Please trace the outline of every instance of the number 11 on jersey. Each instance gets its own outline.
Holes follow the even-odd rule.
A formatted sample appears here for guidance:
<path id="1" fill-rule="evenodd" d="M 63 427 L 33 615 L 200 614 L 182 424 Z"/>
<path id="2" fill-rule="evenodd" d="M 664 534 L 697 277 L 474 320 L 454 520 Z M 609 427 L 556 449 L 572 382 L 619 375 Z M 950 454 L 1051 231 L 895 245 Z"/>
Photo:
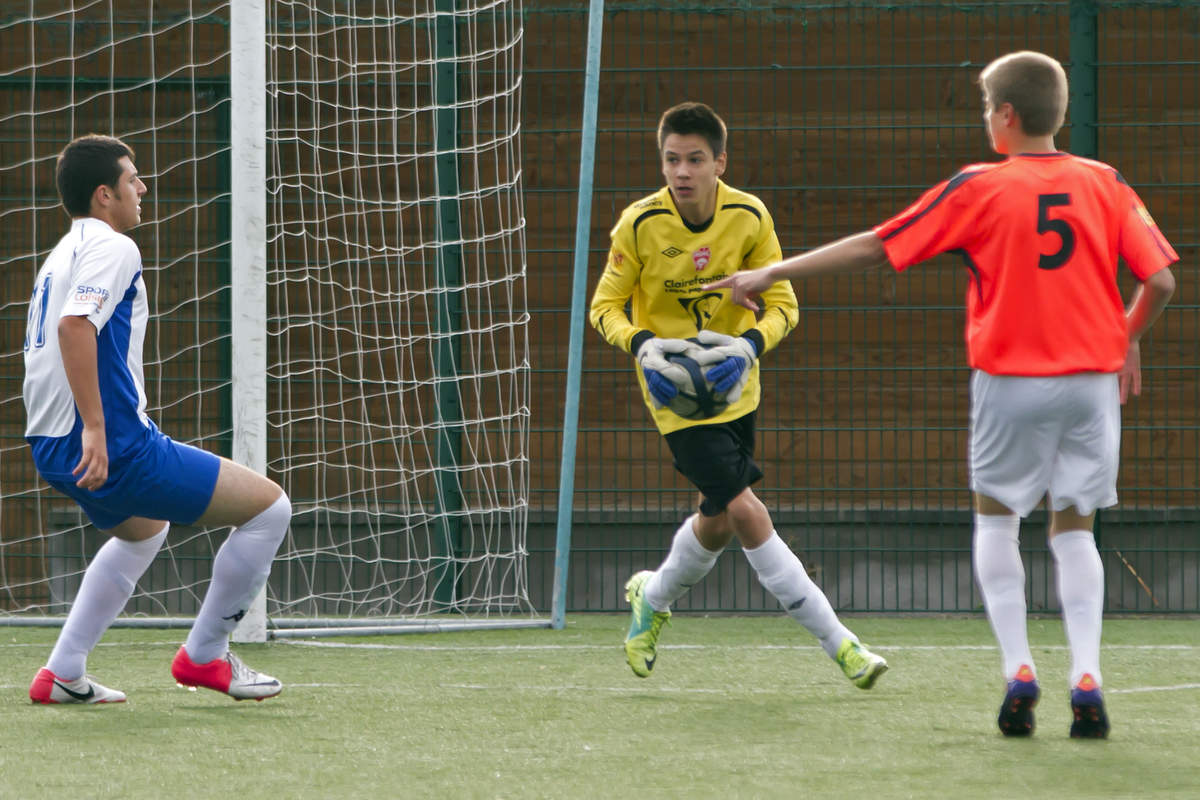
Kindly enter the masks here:
<path id="1" fill-rule="evenodd" d="M 52 274 L 47 274 L 42 281 L 36 285 L 30 302 L 24 348 L 27 353 L 31 348 L 38 349 L 45 345 L 45 324 L 48 299 L 52 282 Z"/>

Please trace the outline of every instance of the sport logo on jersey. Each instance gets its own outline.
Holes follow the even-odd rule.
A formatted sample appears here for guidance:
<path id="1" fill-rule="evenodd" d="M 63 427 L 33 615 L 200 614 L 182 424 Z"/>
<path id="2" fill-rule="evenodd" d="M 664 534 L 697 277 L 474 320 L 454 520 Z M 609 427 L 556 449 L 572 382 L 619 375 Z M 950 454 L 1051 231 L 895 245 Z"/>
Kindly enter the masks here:
<path id="1" fill-rule="evenodd" d="M 93 306 L 93 313 L 99 311 L 108 300 L 110 294 L 107 288 L 85 285 L 78 285 L 75 290 L 73 299 L 73 303 Z"/>
<path id="2" fill-rule="evenodd" d="M 1139 215 L 1147 226 L 1152 227 L 1157 227 L 1155 221 L 1145 207 L 1145 206 L 1139 203 L 1135 205 L 1136 210 Z"/>
<path id="3" fill-rule="evenodd" d="M 609 269 L 615 274 L 621 274 L 621 268 L 624 258 L 624 254 L 614 249 L 610 251 L 609 262 Z"/>
<path id="4" fill-rule="evenodd" d="M 662 254 L 669 259 L 672 259 L 684 253 L 684 251 L 672 245 L 662 251 Z"/>
<path id="5" fill-rule="evenodd" d="M 691 317 L 698 330 L 705 329 L 722 301 L 722 295 L 718 292 L 710 292 L 694 297 L 682 297 L 676 299 Z"/>
<path id="6" fill-rule="evenodd" d="M 702 271 L 708 264 L 711 258 L 711 252 L 709 247 L 705 246 L 700 248 L 693 252 L 692 257 L 697 272 Z"/>

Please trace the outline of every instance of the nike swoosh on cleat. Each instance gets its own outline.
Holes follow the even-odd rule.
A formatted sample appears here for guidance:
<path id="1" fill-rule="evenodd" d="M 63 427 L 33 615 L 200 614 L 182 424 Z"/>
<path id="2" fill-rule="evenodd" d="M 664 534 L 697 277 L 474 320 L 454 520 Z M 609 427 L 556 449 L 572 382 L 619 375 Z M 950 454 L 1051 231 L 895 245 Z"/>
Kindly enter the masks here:
<path id="1" fill-rule="evenodd" d="M 55 678 L 54 684 L 76 700 L 81 702 L 85 702 L 95 697 L 95 688 L 89 684 L 87 693 L 82 693 L 76 692 L 69 688 Z"/>
<path id="2" fill-rule="evenodd" d="M 652 669 L 656 661 L 657 657 L 655 654 L 655 657 L 650 659 L 645 660 L 646 667 L 648 670 Z"/>
<path id="3" fill-rule="evenodd" d="M 799 598 L 800 599 L 788 606 L 788 611 L 799 609 L 806 601 L 806 597 Z"/>

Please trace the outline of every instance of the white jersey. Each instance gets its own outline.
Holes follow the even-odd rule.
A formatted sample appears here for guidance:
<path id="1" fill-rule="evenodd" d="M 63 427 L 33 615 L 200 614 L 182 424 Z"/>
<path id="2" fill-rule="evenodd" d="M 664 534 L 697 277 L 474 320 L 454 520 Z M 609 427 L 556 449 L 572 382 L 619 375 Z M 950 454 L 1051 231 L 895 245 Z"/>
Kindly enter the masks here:
<path id="1" fill-rule="evenodd" d="M 69 436 L 80 423 L 63 364 L 57 333 L 58 319 L 68 316 L 85 316 L 97 329 L 97 363 L 110 459 L 118 457 L 151 426 L 145 412 L 146 401 L 142 361 L 148 307 L 139 249 L 133 241 L 97 218 L 74 219 L 69 233 L 60 240 L 38 273 L 30 303 L 24 349 L 25 370 L 24 399 L 27 415 L 26 436 L 38 451 L 38 438 L 59 439 Z"/>

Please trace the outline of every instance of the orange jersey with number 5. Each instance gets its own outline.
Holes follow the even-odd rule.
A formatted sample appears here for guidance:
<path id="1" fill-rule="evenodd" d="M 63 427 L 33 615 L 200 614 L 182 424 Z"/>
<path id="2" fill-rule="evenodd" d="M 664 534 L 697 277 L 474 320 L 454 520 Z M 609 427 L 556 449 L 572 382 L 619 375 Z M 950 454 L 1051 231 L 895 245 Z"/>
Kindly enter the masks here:
<path id="1" fill-rule="evenodd" d="M 915 204 L 875 228 L 893 267 L 899 271 L 945 251 L 961 254 L 970 273 L 967 301 L 966 339 L 970 366 L 992 374 L 1037 376 L 1119 371 L 1128 350 L 1128 334 L 1124 306 L 1117 282 L 1118 257 L 1122 258 L 1140 281 L 1179 259 L 1133 190 L 1110 165 L 1058 152 L 1012 156 L 1003 162 L 971 165 L 926 192 Z"/>

